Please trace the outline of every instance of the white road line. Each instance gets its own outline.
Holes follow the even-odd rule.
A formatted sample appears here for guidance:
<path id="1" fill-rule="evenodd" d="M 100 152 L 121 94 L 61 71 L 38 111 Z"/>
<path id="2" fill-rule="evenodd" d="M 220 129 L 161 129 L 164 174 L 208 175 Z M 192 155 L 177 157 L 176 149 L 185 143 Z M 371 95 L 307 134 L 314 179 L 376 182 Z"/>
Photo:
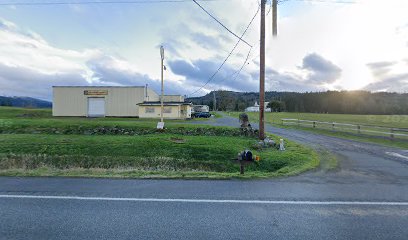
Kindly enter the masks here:
<path id="1" fill-rule="evenodd" d="M 408 202 L 381 202 L 359 201 L 284 201 L 262 200 L 238 200 L 228 199 L 224 200 L 214 199 L 171 199 L 149 198 L 124 198 L 102 197 L 91 197 L 69 196 L 52 196 L 30 195 L 0 195 L 0 199 L 42 199 L 65 200 L 73 200 L 96 201 L 117 201 L 140 202 L 166 202 L 189 203 L 224 203 L 253 204 L 271 204 L 294 205 L 368 205 L 391 206 L 408 206 Z"/>
<path id="2" fill-rule="evenodd" d="M 387 152 L 385 153 L 391 156 L 398 157 L 403 159 L 408 160 L 408 156 L 405 156 L 398 153 L 392 152 Z"/>

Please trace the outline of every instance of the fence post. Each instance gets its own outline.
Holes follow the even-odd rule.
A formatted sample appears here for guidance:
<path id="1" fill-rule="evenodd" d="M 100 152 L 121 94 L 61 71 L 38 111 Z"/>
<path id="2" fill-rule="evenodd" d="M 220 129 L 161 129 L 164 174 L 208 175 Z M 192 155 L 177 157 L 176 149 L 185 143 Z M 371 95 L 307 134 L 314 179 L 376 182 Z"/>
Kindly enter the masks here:
<path id="1" fill-rule="evenodd" d="M 335 131 L 335 122 L 333 122 L 332 125 L 332 131 Z"/>
<path id="2" fill-rule="evenodd" d="M 313 121 L 313 128 L 316 128 L 316 121 Z"/>
<path id="3" fill-rule="evenodd" d="M 394 138 L 394 130 L 392 127 L 390 130 L 390 136 L 393 141 Z"/>
<path id="4" fill-rule="evenodd" d="M 361 134 L 361 126 L 359 125 L 357 125 L 358 134 Z"/>

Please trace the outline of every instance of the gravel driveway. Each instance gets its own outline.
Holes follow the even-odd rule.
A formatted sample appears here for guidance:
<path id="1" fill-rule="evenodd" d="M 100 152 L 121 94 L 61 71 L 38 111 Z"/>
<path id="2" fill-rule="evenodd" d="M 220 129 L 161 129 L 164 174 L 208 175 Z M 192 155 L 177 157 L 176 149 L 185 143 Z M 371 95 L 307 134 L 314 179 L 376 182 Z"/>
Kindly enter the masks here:
<path id="1" fill-rule="evenodd" d="M 297 180 L 306 181 L 331 182 L 346 183 L 354 183 L 359 182 L 385 184 L 400 184 L 404 186 L 408 186 L 408 150 L 388 147 L 370 143 L 366 143 L 323 135 L 317 134 L 307 131 L 280 128 L 266 124 L 264 129 L 268 132 L 311 147 L 317 150 L 326 150 L 336 155 L 340 164 L 335 171 L 314 171 L 292 178 Z M 215 126 L 222 126 L 239 127 L 239 120 L 229 116 L 222 112 L 222 118 L 216 118 L 205 121 L 195 121 L 194 124 L 205 124 Z M 252 123 L 253 127 L 258 128 L 258 124 Z"/>

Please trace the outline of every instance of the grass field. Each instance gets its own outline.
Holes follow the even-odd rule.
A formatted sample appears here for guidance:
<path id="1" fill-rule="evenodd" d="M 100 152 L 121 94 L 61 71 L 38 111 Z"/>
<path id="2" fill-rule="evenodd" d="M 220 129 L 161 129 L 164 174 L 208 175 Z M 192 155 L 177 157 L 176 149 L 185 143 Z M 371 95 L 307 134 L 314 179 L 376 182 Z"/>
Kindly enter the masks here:
<path id="1" fill-rule="evenodd" d="M 0 108 L 0 175 L 15 176 L 77 176 L 100 177 L 174 178 L 243 178 L 285 176 L 299 173 L 318 166 L 320 161 L 317 153 L 310 149 L 294 143 L 287 140 L 287 151 L 281 152 L 275 149 L 259 149 L 254 145 L 258 142 L 255 138 L 241 136 L 239 129 L 214 127 L 187 124 L 183 121 L 167 121 L 166 125 L 168 129 L 164 132 L 158 132 L 155 128 L 157 120 L 125 119 L 108 118 L 104 119 L 62 118 L 52 118 L 49 110 L 44 110 L 9 108 Z M 239 175 L 239 165 L 230 160 L 236 157 L 237 153 L 248 148 L 261 157 L 261 162 L 248 166 L 245 176 Z M 278 139 L 277 135 L 271 138 Z"/>
<path id="2" fill-rule="evenodd" d="M 327 122 L 346 123 L 366 125 L 383 126 L 393 128 L 408 128 L 408 115 L 362 115 L 340 114 L 326 114 L 304 113 L 290 113 L 285 112 L 281 113 L 265 113 L 265 122 L 282 127 L 300 129 L 308 131 L 312 131 L 321 134 L 333 136 L 365 142 L 370 142 L 383 145 L 401 148 L 408 149 L 408 142 L 406 141 L 391 140 L 386 138 L 380 138 L 372 136 L 352 134 L 345 132 L 335 132 L 323 129 L 314 129 L 310 127 L 302 127 L 282 125 L 282 119 L 299 119 L 306 120 Z M 248 113 L 249 115 L 250 121 L 259 122 L 259 113 Z M 229 112 L 228 115 L 239 118 L 240 112 Z"/>
<path id="3" fill-rule="evenodd" d="M 350 123 L 381 126 L 391 127 L 398 128 L 408 128 L 408 115 L 363 115 L 341 114 L 327 114 L 305 113 L 293 113 L 282 112 L 278 113 L 265 113 L 265 119 L 268 123 L 279 124 L 282 122 L 281 119 L 297 119 L 328 122 L 346 123 Z M 258 121 L 259 117 L 259 113 L 249 113 L 251 120 Z M 231 115 L 238 117 L 240 113 L 236 112 L 232 112 Z"/>

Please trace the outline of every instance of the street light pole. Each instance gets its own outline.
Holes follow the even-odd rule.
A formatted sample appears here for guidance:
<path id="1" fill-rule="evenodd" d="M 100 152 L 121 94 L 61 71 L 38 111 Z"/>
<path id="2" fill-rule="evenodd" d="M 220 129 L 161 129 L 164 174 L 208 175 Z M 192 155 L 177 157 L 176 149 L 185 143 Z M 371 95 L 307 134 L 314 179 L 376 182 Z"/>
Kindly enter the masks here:
<path id="1" fill-rule="evenodd" d="M 164 97 L 164 47 L 162 46 L 160 47 L 161 59 L 161 122 L 164 123 L 163 115 L 164 105 L 163 99 Z"/>

